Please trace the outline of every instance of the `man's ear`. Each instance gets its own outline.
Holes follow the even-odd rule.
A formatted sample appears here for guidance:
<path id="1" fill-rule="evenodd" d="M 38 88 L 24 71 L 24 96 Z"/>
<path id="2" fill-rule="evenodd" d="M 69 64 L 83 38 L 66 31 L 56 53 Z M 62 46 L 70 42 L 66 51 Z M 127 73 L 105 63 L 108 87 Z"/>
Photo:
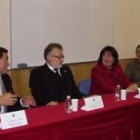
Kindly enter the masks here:
<path id="1" fill-rule="evenodd" d="M 49 55 L 46 56 L 46 61 L 50 60 L 51 58 L 51 56 Z"/>

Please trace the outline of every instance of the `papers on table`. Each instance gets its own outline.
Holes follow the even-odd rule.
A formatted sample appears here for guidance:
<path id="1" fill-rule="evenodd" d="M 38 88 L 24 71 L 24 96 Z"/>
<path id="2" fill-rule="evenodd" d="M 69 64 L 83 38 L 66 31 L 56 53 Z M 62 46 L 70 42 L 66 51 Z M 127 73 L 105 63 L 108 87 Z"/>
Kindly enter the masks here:
<path id="1" fill-rule="evenodd" d="M 139 99 L 140 99 L 140 94 L 138 94 L 133 97 Z"/>
<path id="2" fill-rule="evenodd" d="M 5 113 L 0 115 L 1 121 L 1 129 L 5 130 L 3 129 L 5 129 L 17 127 L 27 125 L 28 123 L 27 122 L 27 118 L 24 110 L 20 110 L 22 111 L 18 111 L 7 113 Z"/>
<path id="3" fill-rule="evenodd" d="M 100 96 L 95 96 L 89 97 L 84 99 L 85 105 L 82 107 L 80 108 L 83 110 L 88 111 L 97 109 L 105 107 L 104 106 L 103 101 L 101 96 L 99 95 Z"/>

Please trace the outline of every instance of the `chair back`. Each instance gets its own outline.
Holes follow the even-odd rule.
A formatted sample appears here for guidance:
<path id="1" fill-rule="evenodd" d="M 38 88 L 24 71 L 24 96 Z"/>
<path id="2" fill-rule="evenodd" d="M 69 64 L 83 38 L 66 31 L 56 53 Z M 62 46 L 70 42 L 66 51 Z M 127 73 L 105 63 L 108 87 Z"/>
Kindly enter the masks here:
<path id="1" fill-rule="evenodd" d="M 87 79 L 85 80 L 80 81 L 79 86 L 79 90 L 82 94 L 87 95 L 89 94 L 90 90 L 91 80 Z"/>

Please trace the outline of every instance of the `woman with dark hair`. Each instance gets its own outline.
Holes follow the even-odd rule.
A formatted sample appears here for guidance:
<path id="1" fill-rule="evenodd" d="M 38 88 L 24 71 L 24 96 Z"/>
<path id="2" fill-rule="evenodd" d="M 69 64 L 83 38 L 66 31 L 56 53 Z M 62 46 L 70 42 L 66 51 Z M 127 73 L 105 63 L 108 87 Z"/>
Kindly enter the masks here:
<path id="1" fill-rule="evenodd" d="M 92 69 L 91 78 L 91 83 L 90 94 L 101 94 L 114 93 L 117 85 L 120 85 L 122 89 L 126 88 L 127 90 L 127 92 L 132 92 L 137 90 L 137 84 L 131 84 L 131 83 L 126 77 L 122 70 L 121 66 L 118 63 L 118 54 L 115 48 L 111 46 L 106 46 L 101 50 L 100 55 L 98 60 L 98 64 Z"/>

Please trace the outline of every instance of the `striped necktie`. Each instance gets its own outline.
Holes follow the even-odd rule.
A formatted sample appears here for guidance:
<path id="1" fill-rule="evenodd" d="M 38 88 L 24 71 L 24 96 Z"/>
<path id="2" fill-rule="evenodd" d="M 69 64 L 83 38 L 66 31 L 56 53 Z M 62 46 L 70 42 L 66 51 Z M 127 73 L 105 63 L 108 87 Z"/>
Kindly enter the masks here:
<path id="1" fill-rule="evenodd" d="M 6 92 L 3 82 L 1 74 L 0 76 L 0 85 L 1 91 L 2 93 L 0 94 L 2 94 Z"/>
<path id="2" fill-rule="evenodd" d="M 2 95 L 6 92 L 3 82 L 1 74 L 0 75 L 0 95 Z M 5 113 L 7 111 L 7 107 L 2 105 L 0 105 L 0 111 L 1 113 Z"/>

